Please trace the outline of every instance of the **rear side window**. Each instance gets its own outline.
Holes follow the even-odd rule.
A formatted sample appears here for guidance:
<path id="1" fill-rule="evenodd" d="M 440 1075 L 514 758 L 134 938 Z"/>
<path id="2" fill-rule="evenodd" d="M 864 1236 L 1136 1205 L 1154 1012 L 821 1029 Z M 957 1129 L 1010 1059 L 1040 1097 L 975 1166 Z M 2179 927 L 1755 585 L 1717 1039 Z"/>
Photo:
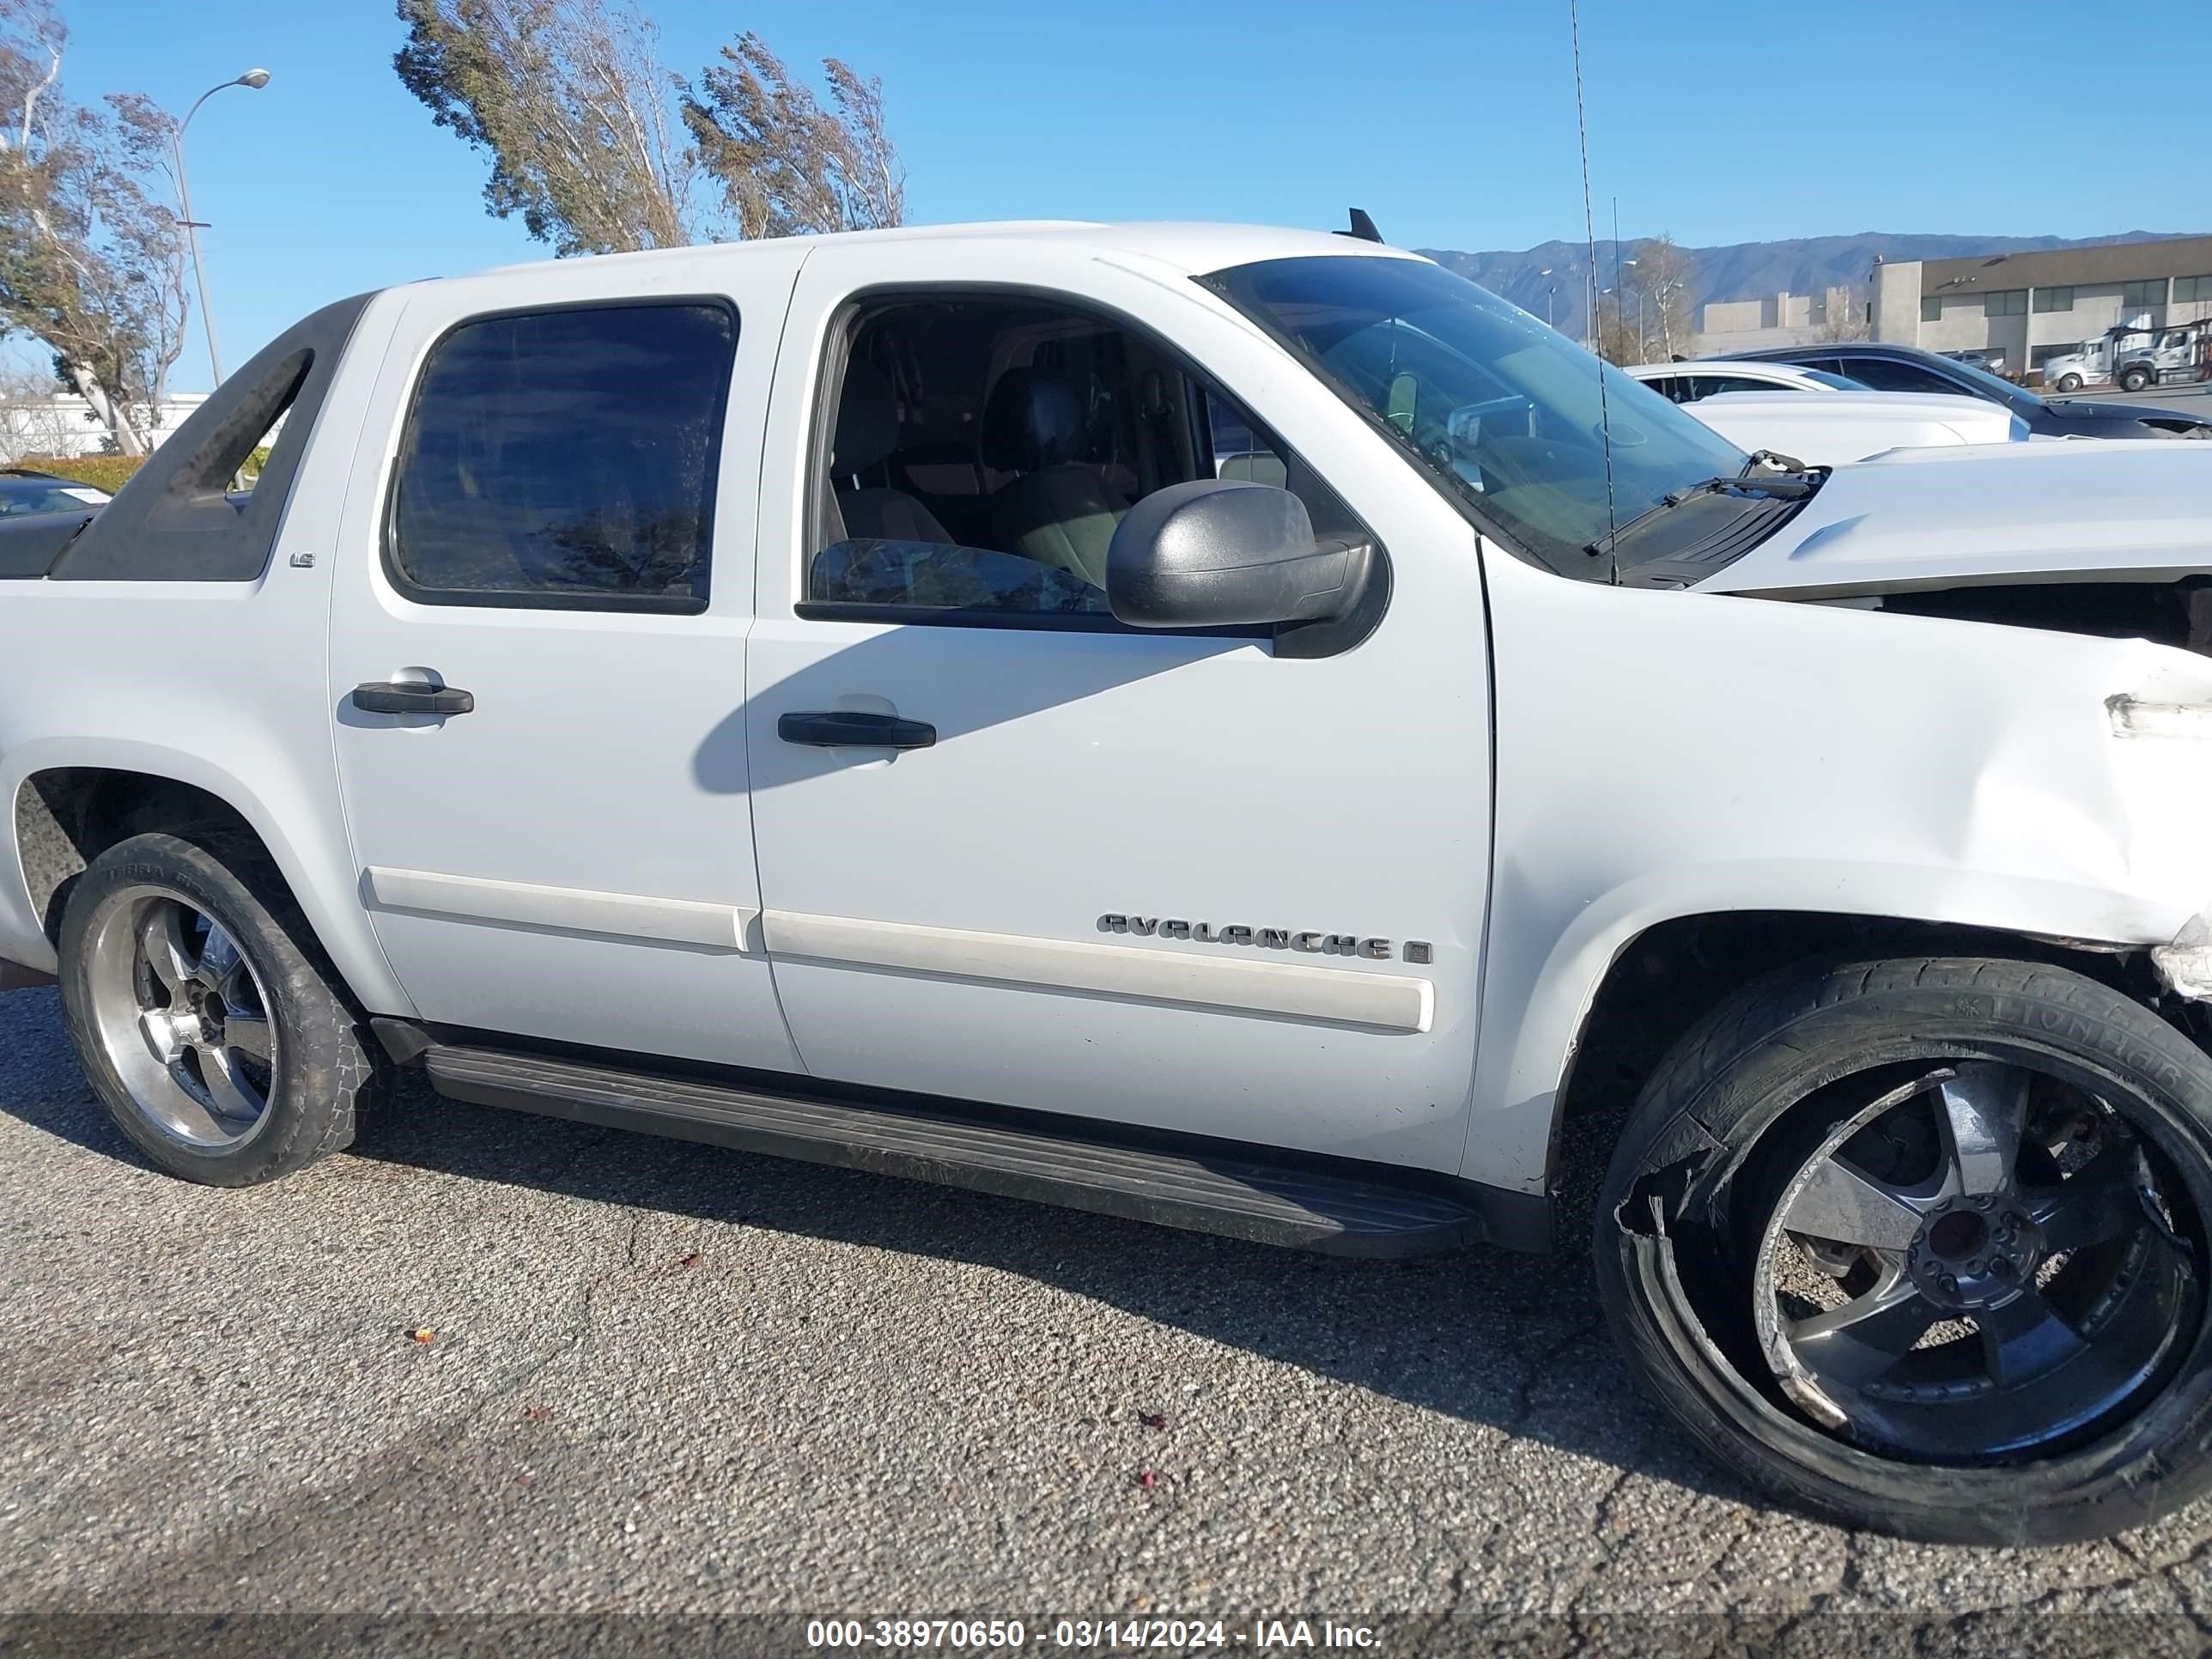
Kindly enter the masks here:
<path id="1" fill-rule="evenodd" d="M 1917 364 L 1868 357 L 1851 360 L 1849 368 L 1850 375 L 1871 389 L 1909 393 L 1958 394 L 1968 389 Z"/>
<path id="2" fill-rule="evenodd" d="M 402 592 L 422 602 L 503 606 L 698 612 L 708 604 L 714 477 L 737 337 L 737 318 L 720 303 L 691 302 L 574 308 L 484 318 L 459 325 L 436 344 L 422 374 L 404 431 L 387 522 L 388 572 Z"/>
<path id="3" fill-rule="evenodd" d="M 1801 388 L 1742 376 L 1706 374 L 1695 377 L 1692 380 L 1693 400 L 1728 393 L 1791 392 Z"/>

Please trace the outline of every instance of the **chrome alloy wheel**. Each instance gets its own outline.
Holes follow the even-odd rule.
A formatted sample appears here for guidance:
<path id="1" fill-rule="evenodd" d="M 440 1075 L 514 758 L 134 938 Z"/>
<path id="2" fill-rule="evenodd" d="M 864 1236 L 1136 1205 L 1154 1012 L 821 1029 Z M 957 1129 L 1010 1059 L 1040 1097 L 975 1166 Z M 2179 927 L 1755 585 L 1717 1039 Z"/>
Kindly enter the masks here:
<path id="1" fill-rule="evenodd" d="M 217 922 L 165 888 L 141 885 L 116 894 L 96 924 L 89 949 L 90 1006 L 97 1036 L 137 1113 L 161 1134 L 195 1148 L 211 1151 L 234 1149 L 255 1136 L 266 1120 L 276 1053 L 268 1000 L 258 977 L 228 933 Z"/>
<path id="2" fill-rule="evenodd" d="M 1836 1127 L 1784 1178 L 1761 1237 L 1753 1277 L 1753 1320 L 1760 1348 L 1785 1394 L 1821 1427 L 1886 1455 L 1948 1462 L 2006 1461 L 2054 1450 L 2148 1400 L 2203 1316 L 2197 1243 L 2178 1231 L 2168 1178 L 2125 1115 L 2130 1102 L 2101 1098 L 2067 1078 L 2026 1064 L 1972 1060 L 1947 1065 L 1886 1089 Z"/>

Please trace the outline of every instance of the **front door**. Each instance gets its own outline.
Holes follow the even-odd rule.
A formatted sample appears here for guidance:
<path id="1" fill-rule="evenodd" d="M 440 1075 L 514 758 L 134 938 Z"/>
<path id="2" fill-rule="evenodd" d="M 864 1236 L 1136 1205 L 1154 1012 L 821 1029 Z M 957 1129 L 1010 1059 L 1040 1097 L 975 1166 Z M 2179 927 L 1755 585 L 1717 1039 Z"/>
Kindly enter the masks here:
<path id="1" fill-rule="evenodd" d="M 613 1048 L 777 1069 L 797 1069 L 761 949 L 741 710 L 762 408 L 795 259 L 754 255 L 700 267 L 712 284 L 670 286 L 649 301 L 621 292 L 635 276 L 619 267 L 552 267 L 529 278 L 533 301 L 519 304 L 514 277 L 423 289 L 400 319 L 354 472 L 335 599 L 331 659 L 337 750 L 362 895 L 396 975 L 426 1020 Z"/>
<path id="2" fill-rule="evenodd" d="M 1488 851 L 1489 703 L 1474 534 L 1340 403 L 1182 276 L 1127 270 L 1005 240 L 904 247 L 895 292 L 866 248 L 820 246 L 802 270 L 783 344 L 765 456 L 759 615 L 747 662 L 747 709 L 764 929 L 785 1012 L 805 1064 L 822 1077 L 1433 1168 L 1456 1169 L 1465 1130 Z M 1113 528 L 1130 502 L 1157 488 L 1214 473 L 1291 483 L 1322 527 L 1364 530 L 1394 552 L 1395 590 L 1373 633 L 1303 655 L 1266 635 L 1158 634 L 1115 623 L 1097 588 Z"/>

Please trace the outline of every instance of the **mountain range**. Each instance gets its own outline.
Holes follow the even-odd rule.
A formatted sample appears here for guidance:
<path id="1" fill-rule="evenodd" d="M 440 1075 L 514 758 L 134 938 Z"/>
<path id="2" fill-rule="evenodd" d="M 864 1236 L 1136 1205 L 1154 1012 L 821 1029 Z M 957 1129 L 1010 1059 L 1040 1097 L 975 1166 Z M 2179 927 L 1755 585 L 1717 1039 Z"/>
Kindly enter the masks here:
<path id="1" fill-rule="evenodd" d="M 1851 234 L 1683 249 L 1693 272 L 1687 285 L 1696 304 L 1762 298 L 1781 292 L 1818 295 L 1831 285 L 1850 285 L 1863 298 L 1876 256 L 1887 263 L 2163 240 L 2197 233 L 2131 231 L 2116 235 L 2085 239 L 1864 233 Z M 1546 317 L 1549 289 L 1550 322 L 1574 338 L 1583 333 L 1588 246 L 1554 240 L 1524 251 L 1468 252 L 1444 249 L 1418 250 L 1540 317 Z M 1612 286 L 1616 257 L 1634 257 L 1634 244 L 1600 240 L 1595 246 L 1601 288 Z"/>

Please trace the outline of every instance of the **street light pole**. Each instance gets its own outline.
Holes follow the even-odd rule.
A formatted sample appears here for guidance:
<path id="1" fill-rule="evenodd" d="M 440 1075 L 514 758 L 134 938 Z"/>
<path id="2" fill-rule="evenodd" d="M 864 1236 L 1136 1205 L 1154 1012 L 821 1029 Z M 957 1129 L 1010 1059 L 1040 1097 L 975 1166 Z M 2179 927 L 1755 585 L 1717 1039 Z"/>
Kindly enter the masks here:
<path id="1" fill-rule="evenodd" d="M 234 85 L 257 90 L 265 86 L 270 78 L 268 70 L 256 67 L 200 94 L 173 132 L 172 144 L 176 166 L 180 207 L 193 265 L 203 322 L 215 382 L 218 386 L 223 379 L 211 310 L 210 307 L 198 229 L 201 227 L 194 219 L 190 201 L 183 141 L 186 128 L 203 104 L 215 94 Z"/>
<path id="2" fill-rule="evenodd" d="M 1547 326 L 1553 326 L 1553 297 L 1556 294 L 1557 283 L 1551 283 L 1547 289 Z M 1546 278 L 1551 277 L 1553 272 L 1552 268 L 1544 268 L 1540 272 L 1540 277 Z"/>

